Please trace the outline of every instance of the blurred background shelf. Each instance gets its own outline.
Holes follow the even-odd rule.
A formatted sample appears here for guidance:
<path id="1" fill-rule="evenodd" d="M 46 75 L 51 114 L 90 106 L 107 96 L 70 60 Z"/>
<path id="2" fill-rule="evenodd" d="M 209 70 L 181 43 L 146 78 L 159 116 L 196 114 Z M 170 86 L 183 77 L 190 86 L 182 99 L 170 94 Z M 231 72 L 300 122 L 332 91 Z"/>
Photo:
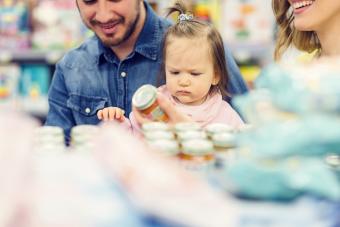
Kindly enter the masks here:
<path id="1" fill-rule="evenodd" d="M 60 59 L 61 59 L 65 52 L 61 50 L 57 51 L 41 50 L 24 50 L 8 51 L 4 50 L 6 51 L 1 51 L 0 56 L 0 63 L 4 64 L 12 62 L 23 63 L 41 63 L 53 65 Z"/>
<path id="2" fill-rule="evenodd" d="M 47 113 L 46 98 L 49 84 L 52 78 L 56 62 L 71 48 L 77 47 L 83 40 L 92 35 L 82 23 L 75 1 L 65 0 L 8 0 L 0 2 L 0 101 L 7 96 L 1 96 L 2 91 L 9 92 L 8 83 L 10 77 L 17 77 L 19 95 L 25 104 L 26 110 L 38 115 L 43 115 Z M 260 0 L 188 0 L 195 17 L 214 24 L 220 31 L 227 46 L 232 52 L 244 78 L 250 87 L 264 65 L 271 61 L 275 29 L 271 6 L 266 1 Z M 166 8 L 170 6 L 173 1 L 163 0 L 147 0 L 159 16 L 165 16 Z M 41 95 L 42 104 L 38 104 Z M 177 18 L 168 18 L 175 20 Z"/>

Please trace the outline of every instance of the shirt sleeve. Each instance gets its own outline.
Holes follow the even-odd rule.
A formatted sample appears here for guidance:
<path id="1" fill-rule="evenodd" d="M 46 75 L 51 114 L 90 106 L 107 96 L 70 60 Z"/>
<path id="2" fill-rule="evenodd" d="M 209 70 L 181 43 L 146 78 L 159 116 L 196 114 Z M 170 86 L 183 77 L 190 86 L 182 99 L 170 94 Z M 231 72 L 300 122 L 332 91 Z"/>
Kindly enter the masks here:
<path id="1" fill-rule="evenodd" d="M 232 55 L 232 54 L 228 48 L 225 48 L 226 60 L 227 68 L 229 75 L 230 78 L 229 83 L 227 87 L 227 91 L 231 93 L 233 95 L 238 95 L 246 93 L 248 90 L 247 86 L 246 85 L 240 72 L 239 68 L 236 63 Z M 230 100 L 226 100 L 229 102 L 230 104 Z"/>
<path id="2" fill-rule="evenodd" d="M 70 141 L 70 134 L 71 128 L 75 125 L 75 121 L 73 117 L 72 112 L 67 106 L 67 101 L 69 96 L 67 92 L 63 73 L 60 64 L 58 63 L 55 70 L 51 84 L 49 90 L 48 97 L 49 109 L 46 120 L 45 125 L 52 126 L 58 126 L 64 129 L 65 137 L 65 141 L 68 145 Z"/>
<path id="3" fill-rule="evenodd" d="M 138 137 L 142 137 L 143 133 L 142 132 L 141 125 L 139 124 L 134 116 L 134 115 L 132 111 L 129 116 L 131 126 L 133 135 L 137 136 Z"/>

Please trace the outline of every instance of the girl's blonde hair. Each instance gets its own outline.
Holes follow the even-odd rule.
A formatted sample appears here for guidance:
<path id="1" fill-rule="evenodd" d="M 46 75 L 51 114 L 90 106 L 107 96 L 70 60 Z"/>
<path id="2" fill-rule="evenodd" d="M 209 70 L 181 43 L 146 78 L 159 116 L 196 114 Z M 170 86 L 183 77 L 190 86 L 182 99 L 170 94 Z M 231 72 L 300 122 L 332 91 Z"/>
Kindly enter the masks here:
<path id="1" fill-rule="evenodd" d="M 294 18 L 293 12 L 291 9 L 290 3 L 286 0 L 272 0 L 272 6 L 278 28 L 277 38 L 275 50 L 274 55 L 274 60 L 279 60 L 284 52 L 293 44 L 297 49 L 308 52 L 312 52 L 317 49 L 320 51 L 321 49 L 321 45 L 317 36 L 314 31 L 299 31 L 295 28 L 293 24 Z"/>
<path id="2" fill-rule="evenodd" d="M 218 91 L 222 94 L 223 97 L 230 96 L 226 89 L 229 77 L 226 64 L 225 53 L 223 42 L 222 38 L 217 29 L 210 24 L 196 19 L 188 12 L 188 8 L 181 0 L 177 0 L 173 7 L 168 8 L 168 12 L 167 16 L 176 12 L 189 18 L 180 20 L 169 28 L 165 34 L 163 41 L 163 60 L 161 66 L 161 80 L 165 82 L 166 75 L 165 71 L 166 53 L 168 44 L 169 44 L 174 36 L 179 38 L 184 37 L 189 39 L 206 37 L 213 63 L 214 70 L 217 75 L 219 75 L 220 79 L 218 85 L 212 86 L 209 92 L 211 94 Z"/>

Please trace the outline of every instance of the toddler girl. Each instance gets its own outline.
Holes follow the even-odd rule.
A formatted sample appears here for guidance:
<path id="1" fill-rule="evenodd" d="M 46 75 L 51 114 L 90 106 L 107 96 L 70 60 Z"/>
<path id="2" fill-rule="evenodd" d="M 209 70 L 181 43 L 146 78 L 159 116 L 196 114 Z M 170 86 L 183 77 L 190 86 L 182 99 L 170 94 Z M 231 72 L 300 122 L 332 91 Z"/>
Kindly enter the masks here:
<path id="1" fill-rule="evenodd" d="M 169 9 L 169 15 L 175 12 L 179 12 L 178 22 L 170 27 L 165 35 L 163 43 L 163 60 L 161 68 L 161 79 L 165 81 L 165 85 L 158 88 L 158 91 L 170 99 L 174 106 L 182 112 L 186 114 L 194 121 L 200 123 L 203 127 L 211 123 L 224 123 L 237 128 L 243 124 L 242 120 L 236 112 L 227 102 L 223 100 L 223 96 L 228 96 L 226 89 L 229 80 L 226 63 L 224 48 L 222 39 L 217 29 L 210 24 L 197 20 L 191 15 L 186 13 L 186 8 L 179 0 L 173 7 Z M 97 112 L 98 119 L 105 120 L 117 120 L 121 122 L 130 123 L 124 116 L 124 112 L 120 108 L 114 107 L 109 107 Z M 139 124 L 134 116 L 133 111 L 130 115 L 130 122 L 133 129 L 139 128 Z"/>

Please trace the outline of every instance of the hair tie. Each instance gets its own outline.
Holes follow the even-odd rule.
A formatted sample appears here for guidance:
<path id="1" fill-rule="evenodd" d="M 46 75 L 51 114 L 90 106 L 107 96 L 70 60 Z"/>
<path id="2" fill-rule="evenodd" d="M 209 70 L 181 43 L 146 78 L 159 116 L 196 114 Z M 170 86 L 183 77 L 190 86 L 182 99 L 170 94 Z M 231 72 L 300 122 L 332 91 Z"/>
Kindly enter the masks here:
<path id="1" fill-rule="evenodd" d="M 178 21 L 180 22 L 185 21 L 189 21 L 193 19 L 193 15 L 191 14 L 180 14 L 178 17 Z"/>

